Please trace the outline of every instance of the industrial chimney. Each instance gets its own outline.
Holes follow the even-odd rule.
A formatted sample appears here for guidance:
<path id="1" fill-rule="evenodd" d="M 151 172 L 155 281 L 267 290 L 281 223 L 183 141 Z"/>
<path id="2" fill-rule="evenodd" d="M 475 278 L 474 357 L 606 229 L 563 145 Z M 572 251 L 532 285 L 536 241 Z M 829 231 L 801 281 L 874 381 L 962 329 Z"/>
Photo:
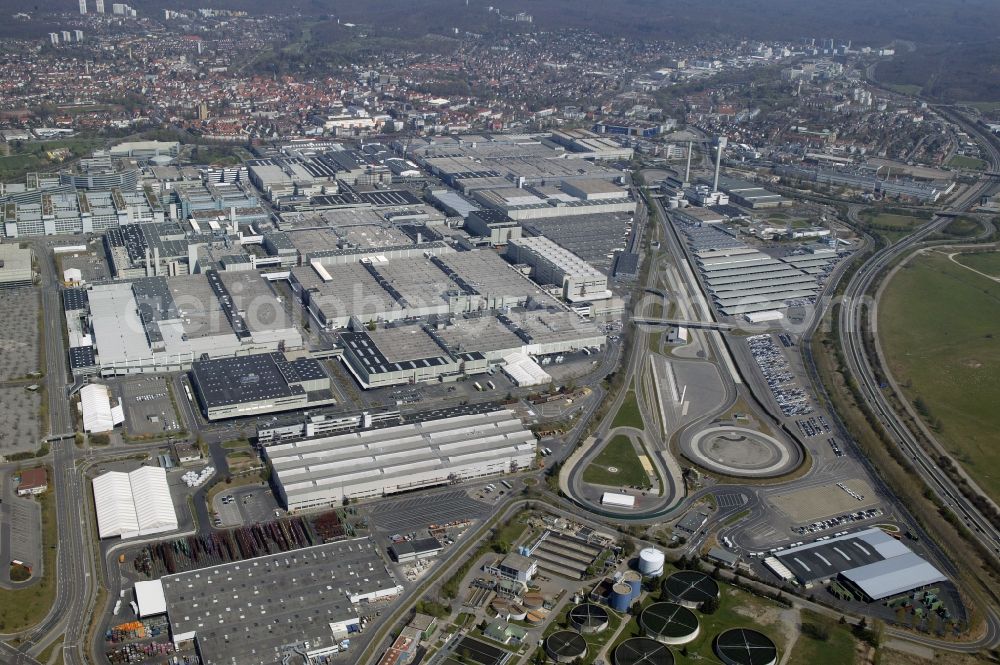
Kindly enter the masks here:
<path id="1" fill-rule="evenodd" d="M 719 136 L 717 140 L 717 154 L 715 172 L 713 187 L 713 192 L 719 192 L 719 181 L 721 165 L 721 158 L 724 150 L 727 144 L 727 138 L 723 136 Z"/>

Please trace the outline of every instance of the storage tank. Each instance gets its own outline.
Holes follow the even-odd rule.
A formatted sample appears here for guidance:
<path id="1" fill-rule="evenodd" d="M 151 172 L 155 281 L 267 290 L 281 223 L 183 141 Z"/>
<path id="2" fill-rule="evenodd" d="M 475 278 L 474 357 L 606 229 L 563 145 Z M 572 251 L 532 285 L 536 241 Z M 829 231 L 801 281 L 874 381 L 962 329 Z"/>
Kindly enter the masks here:
<path id="1" fill-rule="evenodd" d="M 533 592 L 528 592 L 523 596 L 522 601 L 525 608 L 529 610 L 534 610 L 542 607 L 544 603 L 544 597 L 541 593 Z"/>
<path id="2" fill-rule="evenodd" d="M 634 571 L 630 570 L 625 572 L 620 582 L 627 584 L 632 588 L 633 598 L 634 599 L 638 598 L 642 590 L 642 576 Z"/>
<path id="3" fill-rule="evenodd" d="M 674 573 L 665 580 L 663 586 L 664 599 L 692 609 L 700 607 L 709 600 L 721 598 L 718 583 L 705 573 L 694 570 L 682 570 Z"/>
<path id="4" fill-rule="evenodd" d="M 776 645 L 770 638 L 756 630 L 744 628 L 733 628 L 722 633 L 716 638 L 714 646 L 716 653 L 722 662 L 728 665 L 775 665 L 778 661 L 778 655 Z"/>
<path id="5" fill-rule="evenodd" d="M 640 550 L 639 557 L 638 570 L 644 576 L 650 576 L 654 577 L 662 575 L 665 561 L 665 556 L 663 552 L 653 547 L 647 547 Z"/>
<path id="6" fill-rule="evenodd" d="M 668 645 L 681 645 L 686 644 L 697 638 L 700 632 L 700 623 L 693 611 L 680 605 L 666 602 L 659 602 L 648 606 L 640 615 L 639 623 L 647 637 Z"/>
<path id="7" fill-rule="evenodd" d="M 612 609 L 618 612 L 627 612 L 635 599 L 632 588 L 628 583 L 620 582 L 613 585 L 608 602 Z"/>
<path id="8" fill-rule="evenodd" d="M 570 663 L 586 657 L 588 649 L 587 641 L 583 636 L 575 632 L 567 630 L 560 630 L 546 638 L 544 646 L 547 653 L 551 659 L 558 663 Z"/>
<path id="9" fill-rule="evenodd" d="M 527 611 L 523 607 L 516 603 L 511 603 L 509 606 L 509 619 L 507 620 L 524 621 L 526 618 Z"/>
<path id="10" fill-rule="evenodd" d="M 583 603 L 571 609 L 568 616 L 570 624 L 580 633 L 587 634 L 594 634 L 602 632 L 609 626 L 609 616 L 606 609 L 598 605 L 591 603 Z"/>

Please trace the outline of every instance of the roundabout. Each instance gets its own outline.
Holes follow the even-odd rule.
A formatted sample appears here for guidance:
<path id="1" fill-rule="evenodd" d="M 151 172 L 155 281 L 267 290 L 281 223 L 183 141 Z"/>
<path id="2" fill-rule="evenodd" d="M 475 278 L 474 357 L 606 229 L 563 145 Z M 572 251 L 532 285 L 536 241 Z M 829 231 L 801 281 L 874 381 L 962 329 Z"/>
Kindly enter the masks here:
<path id="1" fill-rule="evenodd" d="M 803 458 L 797 447 L 755 430 L 731 425 L 718 425 L 699 431 L 691 436 L 685 451 L 690 459 L 707 470 L 735 477 L 766 478 L 784 475 L 798 467 Z"/>

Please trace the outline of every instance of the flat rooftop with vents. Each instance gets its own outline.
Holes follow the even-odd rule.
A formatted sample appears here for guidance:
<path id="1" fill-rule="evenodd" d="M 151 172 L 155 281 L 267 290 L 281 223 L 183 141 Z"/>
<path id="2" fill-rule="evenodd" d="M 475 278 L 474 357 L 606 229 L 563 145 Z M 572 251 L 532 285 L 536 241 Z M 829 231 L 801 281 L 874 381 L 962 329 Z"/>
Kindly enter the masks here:
<path id="1" fill-rule="evenodd" d="M 210 420 L 256 415 L 331 404 L 335 402 L 331 388 L 331 380 L 321 363 L 315 359 L 303 358 L 288 360 L 280 353 L 268 353 L 231 358 L 202 360 L 193 362 L 190 375 L 205 415 Z"/>
<path id="2" fill-rule="evenodd" d="M 174 645 L 196 639 L 203 665 L 270 665 L 281 662 L 282 646 L 309 642 L 308 653 L 318 655 L 361 630 L 361 616 L 376 614 L 374 603 L 397 596 L 403 590 L 388 570 L 375 545 L 369 539 L 352 539 L 165 576 L 161 580 Z"/>
<path id="3" fill-rule="evenodd" d="M 345 498 L 371 498 L 426 487 L 450 483 L 454 480 L 506 473 L 533 465 L 537 440 L 511 409 L 498 408 L 490 411 L 447 416 L 443 413 L 427 413 L 405 424 L 269 445 L 265 449 L 281 499 L 290 511 L 342 504 Z"/>

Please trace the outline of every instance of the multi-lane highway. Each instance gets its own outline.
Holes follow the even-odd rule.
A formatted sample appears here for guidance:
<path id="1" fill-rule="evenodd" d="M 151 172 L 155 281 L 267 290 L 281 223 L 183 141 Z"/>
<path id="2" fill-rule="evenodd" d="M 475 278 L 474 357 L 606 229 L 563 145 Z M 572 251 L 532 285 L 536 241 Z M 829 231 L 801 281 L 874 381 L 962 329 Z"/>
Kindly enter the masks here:
<path id="1" fill-rule="evenodd" d="M 963 521 L 969 525 L 973 535 L 995 554 L 1000 552 L 1000 532 L 993 525 L 958 488 L 948 475 L 939 466 L 933 452 L 924 448 L 916 436 L 890 404 L 880 385 L 865 349 L 864 341 L 868 328 L 867 313 L 871 311 L 868 296 L 888 267 L 894 262 L 952 221 L 951 213 L 966 211 L 995 186 L 988 179 L 970 188 L 956 201 L 946 215 L 939 215 L 908 237 L 875 253 L 851 278 L 845 290 L 838 324 L 849 371 L 853 375 L 864 398 L 894 442 L 907 457 L 911 459 L 917 472 L 934 493 Z M 995 167 L 1000 164 L 1000 151 L 988 138 L 981 143 L 988 149 L 991 163 Z"/>
<path id="2" fill-rule="evenodd" d="M 78 650 L 87 629 L 93 586 L 85 496 L 81 478 L 76 469 L 77 450 L 73 438 L 52 439 L 50 460 L 53 468 L 53 489 L 56 501 L 57 551 L 56 570 L 44 572 L 56 576 L 56 598 L 48 614 L 40 623 L 21 635 L 18 646 L 0 645 L 4 663 L 35 663 L 30 654 L 36 655 L 60 635 L 64 635 L 63 658 L 66 664 L 84 663 Z M 58 279 L 50 238 L 36 242 L 35 251 L 39 259 L 44 328 L 48 425 L 50 436 L 72 432 L 73 426 L 66 391 L 67 379 L 66 356 L 62 336 L 63 315 Z"/>

